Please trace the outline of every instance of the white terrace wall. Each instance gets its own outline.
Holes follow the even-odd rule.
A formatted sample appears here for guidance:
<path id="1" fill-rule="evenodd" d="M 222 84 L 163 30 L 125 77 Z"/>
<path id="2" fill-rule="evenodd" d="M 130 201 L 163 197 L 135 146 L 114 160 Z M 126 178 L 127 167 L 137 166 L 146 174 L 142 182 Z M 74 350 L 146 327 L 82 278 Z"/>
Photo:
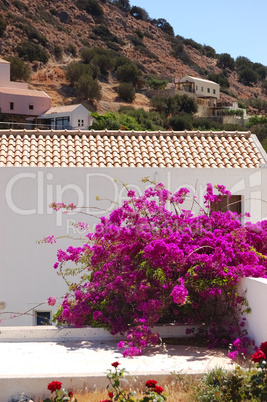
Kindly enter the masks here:
<path id="1" fill-rule="evenodd" d="M 164 183 L 169 190 L 175 191 L 181 187 L 188 187 L 193 195 L 195 191 L 199 199 L 203 199 L 206 183 L 223 184 L 233 193 L 242 195 L 244 199 L 244 211 L 250 212 L 254 222 L 267 217 L 267 204 L 260 200 L 267 200 L 267 188 L 262 185 L 266 182 L 267 169 L 185 168 L 172 169 L 164 168 L 159 169 L 147 168 L 69 168 L 5 167 L 0 169 L 1 202 L 0 217 L 0 319 L 4 317 L 3 313 L 13 312 L 15 314 L 26 311 L 47 300 L 49 296 L 57 297 L 65 294 L 67 288 L 62 278 L 57 276 L 53 266 L 58 248 L 64 249 L 70 245 L 79 245 L 79 240 L 63 239 L 56 244 L 36 244 L 37 240 L 49 235 L 61 236 L 67 234 L 78 239 L 82 234 L 72 226 L 72 222 L 87 221 L 93 227 L 105 213 L 109 213 L 114 206 L 110 201 L 96 201 L 95 196 L 121 203 L 126 197 L 126 190 L 120 183 L 127 183 L 130 188 L 142 193 L 149 184 L 142 183 L 142 178 L 149 176 L 151 180 Z M 53 212 L 48 206 L 52 201 L 70 203 L 74 203 L 80 206 L 89 206 L 90 216 L 76 214 L 65 214 Z M 13 319 L 2 320 L 1 326 L 35 325 L 35 317 L 31 315 L 23 315 Z M 35 308 L 40 311 L 56 311 L 56 306 L 52 308 L 45 304 Z M 184 207 L 191 208 L 192 200 Z"/>
<path id="2" fill-rule="evenodd" d="M 262 342 L 266 342 L 267 338 L 267 316 L 266 312 L 267 302 L 267 278 L 252 278 L 242 278 L 239 283 L 239 294 L 245 296 L 248 302 L 248 305 L 251 309 L 251 313 L 245 315 L 246 321 L 246 329 L 250 338 L 255 340 L 255 345 L 259 347 Z"/>

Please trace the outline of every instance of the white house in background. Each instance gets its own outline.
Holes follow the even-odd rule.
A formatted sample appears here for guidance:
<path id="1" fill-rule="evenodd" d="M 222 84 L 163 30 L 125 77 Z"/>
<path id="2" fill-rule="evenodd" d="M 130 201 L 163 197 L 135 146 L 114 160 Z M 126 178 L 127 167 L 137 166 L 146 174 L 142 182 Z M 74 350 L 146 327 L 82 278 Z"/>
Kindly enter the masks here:
<path id="1" fill-rule="evenodd" d="M 127 183 L 128 187 L 141 195 L 150 184 L 142 182 L 142 178 L 149 176 L 151 180 L 164 183 L 167 189 L 173 192 L 184 186 L 202 202 L 207 183 L 225 185 L 235 197 L 235 204 L 230 205 L 226 198 L 222 207 L 235 208 L 239 212 L 251 212 L 251 218 L 244 218 L 255 222 L 267 217 L 267 204 L 261 200 L 267 200 L 267 188 L 265 184 L 267 180 L 267 156 L 254 134 L 247 132 L 156 132 L 98 131 L 0 130 L 0 259 L 0 312 L 1 326 L 37 325 L 42 317 L 50 317 L 58 306 L 50 307 L 46 302 L 49 296 L 56 297 L 64 295 L 67 291 L 67 287 L 63 279 L 56 274 L 53 265 L 56 261 L 57 248 L 66 249 L 69 245 L 78 246 L 82 233 L 73 223 L 83 221 L 89 223 L 92 229 L 99 221 L 100 217 L 109 213 L 127 198 L 127 190 L 119 183 Z M 88 216 L 73 212 L 67 214 L 53 211 L 47 206 L 53 202 L 73 203 L 81 207 L 87 207 Z M 61 238 L 57 244 L 37 244 L 36 241 L 51 235 L 58 237 L 66 234 L 70 235 L 70 239 Z M 11 319 L 9 312 L 24 312 L 32 309 L 32 313 Z M 186 209 L 192 209 L 192 198 L 182 206 Z M 102 201 L 96 201 L 97 194 Z"/>
<path id="2" fill-rule="evenodd" d="M 199 98 L 207 98 L 214 99 L 214 102 L 217 102 L 220 98 L 220 85 L 212 81 L 187 75 L 179 80 L 175 78 L 175 87 L 180 90 L 191 93 L 195 94 Z"/>
<path id="3" fill-rule="evenodd" d="M 51 108 L 44 113 L 38 116 L 39 124 L 43 125 L 49 129 L 61 130 L 63 129 L 78 130 L 76 129 L 84 130 L 88 130 L 88 127 L 92 125 L 93 119 L 89 111 L 81 104 L 76 104 L 74 105 L 60 106 Z"/>

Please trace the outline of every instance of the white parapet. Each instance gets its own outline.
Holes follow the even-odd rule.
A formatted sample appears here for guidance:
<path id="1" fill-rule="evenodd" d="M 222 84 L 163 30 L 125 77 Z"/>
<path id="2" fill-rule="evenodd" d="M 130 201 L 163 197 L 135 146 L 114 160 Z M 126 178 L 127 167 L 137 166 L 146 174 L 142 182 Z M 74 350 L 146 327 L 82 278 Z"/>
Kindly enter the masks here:
<path id="1" fill-rule="evenodd" d="M 263 342 L 267 341 L 267 315 L 266 311 L 267 305 L 267 278 L 257 278 L 247 277 L 240 280 L 238 287 L 238 291 L 240 295 L 244 294 L 248 302 L 248 304 L 251 309 L 251 313 L 245 315 L 246 319 L 246 327 L 249 337 L 255 340 L 256 345 L 259 346 Z"/>
<path id="2" fill-rule="evenodd" d="M 83 327 L 83 328 L 60 327 L 52 326 L 25 326 L 23 327 L 1 327 L 0 336 L 0 342 L 54 342 L 70 341 L 87 340 L 91 341 L 98 340 L 108 341 L 111 340 L 118 340 L 126 338 L 119 335 L 112 335 L 106 330 L 102 328 Z M 152 332 L 158 332 L 162 338 L 178 338 L 192 336 L 186 334 L 186 329 L 191 329 L 199 326 L 195 326 L 168 324 L 163 325 L 152 327 Z"/>

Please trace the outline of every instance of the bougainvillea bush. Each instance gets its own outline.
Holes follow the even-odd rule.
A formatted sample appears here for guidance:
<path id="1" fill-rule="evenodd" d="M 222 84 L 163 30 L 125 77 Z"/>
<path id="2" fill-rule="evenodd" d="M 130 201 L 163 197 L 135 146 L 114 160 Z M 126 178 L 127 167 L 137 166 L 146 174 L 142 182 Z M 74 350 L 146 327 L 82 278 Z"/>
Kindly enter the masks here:
<path id="1" fill-rule="evenodd" d="M 244 345 L 247 339 L 243 330 L 244 322 L 240 317 L 240 310 L 244 310 L 245 298 L 237 295 L 237 283 L 242 276 L 267 277 L 267 222 L 241 224 L 241 216 L 229 211 L 217 212 L 211 207 L 224 196 L 231 196 L 224 186 L 208 184 L 204 200 L 204 207 L 196 217 L 191 211 L 182 209 L 184 200 L 189 197 L 189 190 L 182 188 L 173 194 L 166 190 L 162 184 L 153 184 L 140 197 L 132 190 L 128 190 L 128 200 L 120 207 L 110 213 L 109 217 L 103 217 L 93 233 L 88 233 L 85 242 L 79 247 L 69 247 L 66 251 L 58 250 L 58 261 L 54 267 L 59 270 L 64 277 L 70 272 L 70 261 L 82 274 L 80 280 L 70 284 L 69 292 L 65 297 L 56 315 L 57 323 L 79 326 L 95 326 L 107 328 L 113 334 L 125 334 L 125 341 L 118 344 L 124 351 L 124 356 L 138 355 L 145 346 L 158 343 L 159 335 L 152 333 L 151 329 L 156 324 L 171 322 L 187 324 L 201 324 L 200 331 L 211 345 L 227 345 L 237 337 L 240 341 L 239 350 L 244 353 Z M 53 209 L 74 209 L 74 205 L 52 204 Z M 193 197 L 193 202 L 199 202 Z"/>

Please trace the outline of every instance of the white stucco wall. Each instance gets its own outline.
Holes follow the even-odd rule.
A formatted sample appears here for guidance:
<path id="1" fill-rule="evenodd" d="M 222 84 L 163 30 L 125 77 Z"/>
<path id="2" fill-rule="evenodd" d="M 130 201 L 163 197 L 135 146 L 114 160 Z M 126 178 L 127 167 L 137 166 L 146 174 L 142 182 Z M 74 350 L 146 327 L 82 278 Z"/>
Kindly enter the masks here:
<path id="1" fill-rule="evenodd" d="M 246 319 L 246 329 L 250 338 L 255 340 L 255 344 L 259 347 L 262 342 L 266 342 L 267 338 L 267 316 L 266 312 L 267 302 L 267 278 L 242 278 L 239 283 L 239 294 L 245 296 L 248 302 L 248 305 L 251 309 L 251 313 L 243 315 Z"/>
<path id="2" fill-rule="evenodd" d="M 175 191 L 181 187 L 188 187 L 194 195 L 195 189 L 199 199 L 203 199 L 206 183 L 223 184 L 234 194 L 244 195 L 244 211 L 252 213 L 252 220 L 256 221 L 267 216 L 267 204 L 260 201 L 267 200 L 267 189 L 263 185 L 266 180 L 267 169 L 249 169 L 187 168 L 169 169 L 133 168 L 23 168 L 0 168 L 0 206 L 0 271 L 1 275 L 0 286 L 0 320 L 4 312 L 23 312 L 47 300 L 49 296 L 57 297 L 65 294 L 67 288 L 62 278 L 58 277 L 53 267 L 56 257 L 57 248 L 65 248 L 70 245 L 78 245 L 80 241 L 69 239 L 63 239 L 54 245 L 44 244 L 39 246 L 35 241 L 50 235 L 60 236 L 68 234 L 73 237 L 79 238 L 81 233 L 72 227 L 72 222 L 87 221 L 93 227 L 104 213 L 106 208 L 110 211 L 113 206 L 109 201 L 96 201 L 95 196 L 121 203 L 126 196 L 126 191 L 119 183 L 127 183 L 130 188 L 142 192 L 149 185 L 141 182 L 142 178 L 149 176 L 151 180 L 164 183 L 169 190 Z M 80 206 L 89 206 L 90 217 L 77 214 L 65 214 L 53 212 L 48 206 L 52 201 L 70 203 L 74 203 Z M 29 314 L 13 319 L 3 320 L 1 325 L 35 325 L 35 318 Z M 41 311 L 57 310 L 46 305 L 37 308 Z M 192 200 L 186 204 L 184 208 L 191 208 Z M 93 207 L 103 208 L 103 210 L 94 209 Z"/>

